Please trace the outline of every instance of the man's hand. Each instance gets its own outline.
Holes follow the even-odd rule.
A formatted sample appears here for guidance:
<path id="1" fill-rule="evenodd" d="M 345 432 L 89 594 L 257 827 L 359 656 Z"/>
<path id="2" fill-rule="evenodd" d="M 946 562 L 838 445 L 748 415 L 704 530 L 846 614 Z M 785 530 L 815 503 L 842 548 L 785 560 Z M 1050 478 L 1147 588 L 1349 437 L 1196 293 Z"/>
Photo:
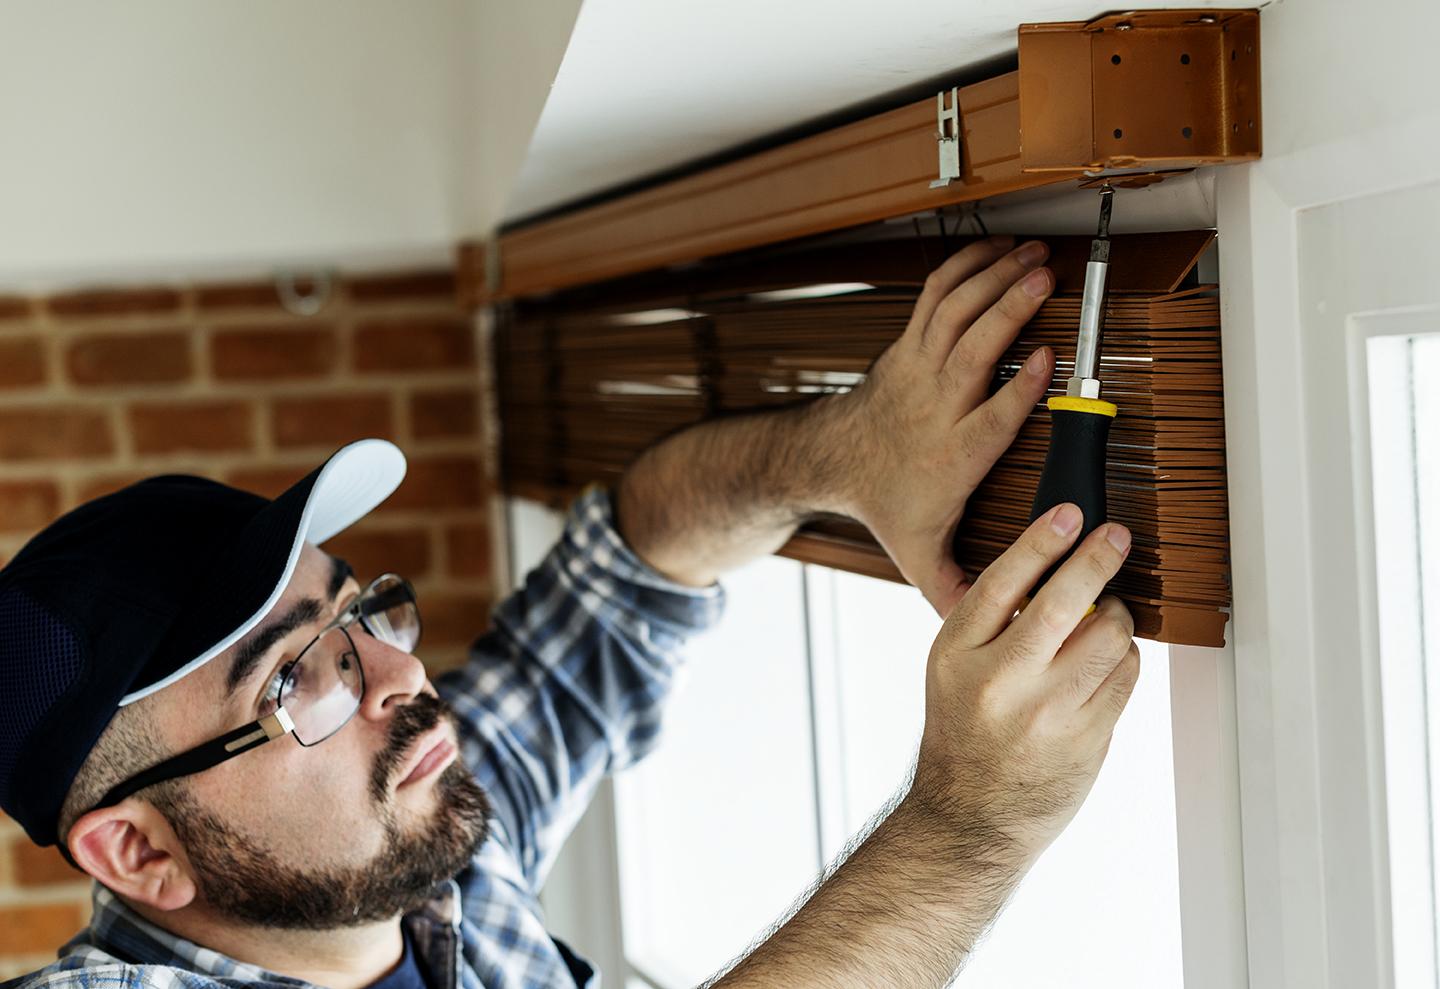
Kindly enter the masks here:
<path id="1" fill-rule="evenodd" d="M 988 567 L 947 619 L 932 649 L 927 669 L 926 720 L 911 797 L 953 823 L 974 842 L 976 854 L 1002 865 L 1027 867 L 1072 818 L 1092 786 L 1108 748 L 1114 726 L 1136 683 L 1140 665 L 1130 614 L 1116 597 L 1101 597 L 1094 613 L 1085 614 L 1129 553 L 1130 533 L 1113 522 L 1096 529 L 1012 621 L 1012 617 L 1046 569 L 1072 544 L 1083 520 L 1079 508 L 1065 503 L 1038 519 L 1009 550 Z"/>
<path id="2" fill-rule="evenodd" d="M 951 539 L 969 497 L 1015 437 L 1022 423 L 1048 388 L 1053 372 L 1053 354 L 1045 347 L 1032 353 L 1021 372 L 990 398 L 986 395 L 997 361 L 1054 288 L 1053 273 L 1040 266 L 1049 254 L 1045 245 L 1035 240 L 1010 251 L 1013 238 L 1001 237 L 968 245 L 929 276 L 905 332 L 877 361 L 864 383 L 846 396 L 837 396 L 836 445 L 847 452 L 845 511 L 867 525 L 910 582 L 918 587 L 942 617 L 970 588 L 970 581 L 951 556 Z"/>
<path id="3" fill-rule="evenodd" d="M 678 581 L 703 587 L 726 571 L 781 547 L 805 519 L 823 511 L 847 514 L 866 524 L 909 579 L 943 616 L 971 585 L 951 556 L 951 538 L 967 500 L 1049 386 L 1054 359 L 1046 347 L 1035 352 L 1020 373 L 994 396 L 985 399 L 996 361 L 1053 288 L 1053 274 L 1040 266 L 1048 251 L 1037 241 L 1011 251 L 1009 237 L 970 244 L 931 274 L 903 334 L 880 358 L 857 389 L 794 408 L 706 421 L 671 436 L 646 451 L 628 469 L 617 489 L 617 517 L 621 534 L 645 562 Z"/>
<path id="4" fill-rule="evenodd" d="M 1075 541 L 1082 519 L 1075 505 L 1061 505 L 1038 520 L 985 572 L 949 615 L 931 651 L 927 670 L 925 723 L 913 784 L 895 808 L 793 917 L 718 982 L 715 989 L 827 989 L 883 985 L 906 989 L 947 985 L 1034 861 L 1071 819 L 1094 783 L 1115 725 L 1136 683 L 1140 663 L 1130 616 L 1117 600 L 1106 597 L 1088 617 L 1086 611 L 1129 553 L 1129 532 L 1111 523 L 1093 532 L 1012 621 L 1029 590 Z"/>

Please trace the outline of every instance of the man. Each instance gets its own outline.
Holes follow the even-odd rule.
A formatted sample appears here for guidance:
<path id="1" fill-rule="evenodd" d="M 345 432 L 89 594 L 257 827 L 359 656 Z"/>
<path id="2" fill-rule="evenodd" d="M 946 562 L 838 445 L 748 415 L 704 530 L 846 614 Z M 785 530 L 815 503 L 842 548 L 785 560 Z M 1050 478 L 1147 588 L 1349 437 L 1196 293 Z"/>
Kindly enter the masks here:
<path id="1" fill-rule="evenodd" d="M 430 683 L 412 654 L 421 615 L 405 580 L 387 575 L 365 585 L 317 546 L 368 512 L 400 482 L 404 458 L 381 440 L 351 444 L 273 502 L 194 477 L 156 477 L 76 509 L 33 539 L 0 576 L 0 804 L 40 843 L 57 842 L 95 880 L 95 918 L 50 967 L 18 981 L 19 986 L 313 984 L 345 989 L 596 985 L 590 967 L 545 932 L 535 896 L 560 846 L 603 775 L 632 763 L 651 747 L 683 639 L 719 616 L 719 574 L 780 546 L 810 512 L 842 512 L 864 521 L 946 621 L 928 659 L 925 727 L 912 784 L 895 809 L 784 925 L 719 980 L 719 986 L 938 986 L 947 982 L 1030 865 L 1074 814 L 1094 779 L 1139 670 L 1129 616 L 1114 598 L 1097 598 L 1128 552 L 1129 533 L 1113 523 L 1095 530 L 1016 617 L 1041 575 L 1072 546 L 1082 521 L 1074 505 L 1050 511 L 973 583 L 946 552 L 967 499 L 1050 383 L 1053 356 L 1044 348 L 994 397 L 985 397 L 995 361 L 1053 288 L 1044 245 L 997 238 L 967 246 L 929 277 L 907 329 L 857 390 L 791 410 L 694 426 L 645 452 L 612 493 L 591 488 L 574 504 L 561 542 L 505 603 L 461 670 Z"/>

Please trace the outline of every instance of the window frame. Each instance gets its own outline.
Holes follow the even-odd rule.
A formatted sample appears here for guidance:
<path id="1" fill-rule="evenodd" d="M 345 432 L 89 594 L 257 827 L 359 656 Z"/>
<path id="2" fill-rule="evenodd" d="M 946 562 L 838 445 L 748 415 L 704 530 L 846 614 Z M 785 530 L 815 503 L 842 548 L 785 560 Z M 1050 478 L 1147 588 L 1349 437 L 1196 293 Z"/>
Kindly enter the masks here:
<path id="1" fill-rule="evenodd" d="M 1284 82 L 1265 98 L 1271 115 L 1293 114 L 1290 149 L 1245 168 L 1219 170 L 1216 188 L 1221 242 L 1223 354 L 1226 369 L 1227 465 L 1230 481 L 1236 701 L 1250 984 L 1278 989 L 1346 989 L 1351 986 L 1393 987 L 1372 523 L 1369 501 L 1367 374 L 1363 341 L 1379 325 L 1370 318 L 1417 304 L 1396 286 L 1418 286 L 1436 304 L 1433 212 L 1397 210 L 1385 195 L 1432 195 L 1440 173 L 1436 117 L 1306 130 L 1326 96 L 1325 68 L 1297 46 L 1269 50 Z M 1389 35 L 1382 56 L 1392 66 L 1415 56 L 1396 50 Z M 1349 41 L 1358 53 L 1374 39 L 1359 33 Z M 1405 245 L 1407 251 L 1374 249 L 1384 243 Z M 1336 26 L 1306 23 L 1303 34 Z M 1345 117 L 1326 112 L 1325 126 Z"/>

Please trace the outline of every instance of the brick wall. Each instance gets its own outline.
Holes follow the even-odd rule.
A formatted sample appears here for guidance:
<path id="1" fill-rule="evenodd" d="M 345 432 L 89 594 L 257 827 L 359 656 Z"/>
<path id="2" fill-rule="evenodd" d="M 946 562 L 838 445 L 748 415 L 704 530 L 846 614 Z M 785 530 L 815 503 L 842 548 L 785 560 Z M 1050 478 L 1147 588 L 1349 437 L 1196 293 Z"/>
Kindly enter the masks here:
<path id="1" fill-rule="evenodd" d="M 271 497 L 317 466 L 334 449 L 356 438 L 383 437 L 398 443 L 410 461 L 406 481 L 376 512 L 325 545 L 351 562 L 362 580 L 388 569 L 411 577 L 420 598 L 425 629 L 419 655 L 434 672 L 454 664 L 486 624 L 491 598 L 490 482 L 482 347 L 473 321 L 457 308 L 452 273 L 433 270 L 339 279 L 326 305 L 312 317 L 291 315 L 266 283 L 209 284 L 68 293 L 44 298 L 0 297 L 0 563 L 10 558 L 30 535 L 65 510 L 142 477 L 165 472 L 201 473 Z M 0 979 L 43 965 L 88 917 L 88 885 L 55 854 L 32 846 L 15 824 L 0 817 Z"/>

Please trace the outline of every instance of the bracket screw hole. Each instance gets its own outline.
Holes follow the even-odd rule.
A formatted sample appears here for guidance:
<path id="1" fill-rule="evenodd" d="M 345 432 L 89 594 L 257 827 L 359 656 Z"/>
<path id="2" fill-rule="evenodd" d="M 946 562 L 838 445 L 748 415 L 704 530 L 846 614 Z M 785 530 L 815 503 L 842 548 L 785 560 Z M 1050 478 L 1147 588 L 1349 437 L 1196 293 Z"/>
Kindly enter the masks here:
<path id="1" fill-rule="evenodd" d="M 1248 121 L 1248 128 L 1253 130 L 1255 125 L 1253 119 Z"/>
<path id="2" fill-rule="evenodd" d="M 1232 133 L 1238 133 L 1239 129 L 1238 123 L 1232 125 Z"/>
<path id="3" fill-rule="evenodd" d="M 1236 60 L 1237 56 L 1237 51 L 1232 49 L 1231 58 L 1232 61 Z"/>
<path id="4" fill-rule="evenodd" d="M 1182 136 L 1188 140 L 1192 135 L 1192 130 L 1189 126 L 1182 128 Z"/>
<path id="5" fill-rule="evenodd" d="M 1111 63 L 1116 65 L 1120 64 L 1122 60 L 1120 54 L 1114 54 L 1111 59 Z"/>
<path id="6" fill-rule="evenodd" d="M 1180 63 L 1186 65 L 1190 64 L 1190 56 L 1187 54 L 1182 54 L 1180 57 Z"/>
<path id="7" fill-rule="evenodd" d="M 1116 128 L 1113 132 L 1114 138 L 1119 139 L 1123 137 L 1123 132 L 1121 128 Z"/>

